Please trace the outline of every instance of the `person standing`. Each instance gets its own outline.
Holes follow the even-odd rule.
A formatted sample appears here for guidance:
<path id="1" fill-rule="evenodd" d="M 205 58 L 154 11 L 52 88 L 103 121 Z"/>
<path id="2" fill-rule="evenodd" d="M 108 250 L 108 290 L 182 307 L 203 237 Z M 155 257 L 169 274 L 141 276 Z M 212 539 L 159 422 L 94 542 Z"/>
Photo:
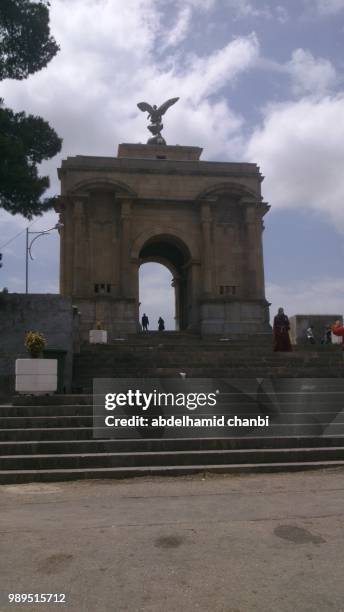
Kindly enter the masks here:
<path id="1" fill-rule="evenodd" d="M 344 328 L 341 324 L 339 320 L 337 320 L 331 329 L 332 329 L 332 333 L 336 336 L 341 336 L 342 338 L 342 347 L 344 351 Z"/>
<path id="2" fill-rule="evenodd" d="M 273 329 L 273 350 L 276 352 L 282 351 L 284 352 L 288 352 L 292 351 L 292 348 L 290 340 L 289 333 L 290 325 L 288 316 L 284 312 L 283 308 L 279 308 L 277 314 L 274 318 Z"/>
<path id="3" fill-rule="evenodd" d="M 142 326 L 142 330 L 144 331 L 148 331 L 149 321 L 149 320 L 146 314 L 144 313 L 141 320 Z"/>
<path id="4" fill-rule="evenodd" d="M 313 344 L 315 344 L 315 339 L 313 330 L 313 326 L 309 326 L 306 331 L 306 335 L 308 343 Z"/>
<path id="5" fill-rule="evenodd" d="M 164 321 L 160 315 L 158 322 L 158 330 L 160 331 L 164 331 L 165 329 L 165 325 Z"/>
<path id="6" fill-rule="evenodd" d="M 326 326 L 325 331 L 325 344 L 331 344 L 332 342 L 332 330 L 330 326 Z"/>

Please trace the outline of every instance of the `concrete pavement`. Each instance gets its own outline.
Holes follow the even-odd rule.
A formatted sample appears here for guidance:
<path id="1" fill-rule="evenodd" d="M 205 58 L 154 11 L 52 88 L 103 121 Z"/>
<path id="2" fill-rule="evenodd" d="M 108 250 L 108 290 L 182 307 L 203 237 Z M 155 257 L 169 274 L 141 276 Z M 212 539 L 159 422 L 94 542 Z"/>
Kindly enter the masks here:
<path id="1" fill-rule="evenodd" d="M 87 481 L 47 484 L 8 485 L 0 487 L 0 515 L 1 549 L 0 563 L 1 589 L 0 612 L 10 610 L 43 611 L 64 609 L 75 612 L 195 612 L 344 612 L 344 470 L 335 469 L 319 472 L 242 476 L 202 476 L 171 478 L 147 478 L 119 481 Z M 66 593 L 67 604 L 9 605 L 6 593 Z"/>

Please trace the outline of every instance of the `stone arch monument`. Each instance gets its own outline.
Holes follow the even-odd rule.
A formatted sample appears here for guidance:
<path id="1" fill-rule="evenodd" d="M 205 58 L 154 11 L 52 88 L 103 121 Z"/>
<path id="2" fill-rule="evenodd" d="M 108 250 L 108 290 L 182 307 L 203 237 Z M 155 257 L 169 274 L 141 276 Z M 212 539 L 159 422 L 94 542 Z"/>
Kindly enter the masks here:
<path id="1" fill-rule="evenodd" d="M 60 293 L 71 297 L 81 313 L 81 328 L 84 339 L 97 320 L 102 321 L 111 338 L 138 331 L 139 310 L 138 277 L 140 264 L 153 261 L 162 263 L 172 272 L 176 298 L 176 317 L 178 329 L 197 331 L 203 334 L 222 334 L 261 333 L 270 331 L 268 304 L 265 298 L 262 243 L 263 217 L 270 207 L 262 200 L 261 191 L 262 176 L 256 164 L 200 161 L 202 149 L 195 147 L 154 144 L 119 144 L 117 157 L 74 156 L 63 160 L 58 172 L 61 183 L 61 195 L 58 206 L 63 226 L 61 234 Z"/>

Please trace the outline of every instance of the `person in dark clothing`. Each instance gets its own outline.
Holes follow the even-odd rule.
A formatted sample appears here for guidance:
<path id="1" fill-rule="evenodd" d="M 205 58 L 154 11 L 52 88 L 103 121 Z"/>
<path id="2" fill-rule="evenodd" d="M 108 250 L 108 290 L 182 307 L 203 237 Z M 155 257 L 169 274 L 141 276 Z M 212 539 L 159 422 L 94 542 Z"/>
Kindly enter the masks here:
<path id="1" fill-rule="evenodd" d="M 164 331 L 165 329 L 165 324 L 163 319 L 161 318 L 163 317 L 159 317 L 158 324 L 158 330 L 160 331 Z"/>
<path id="2" fill-rule="evenodd" d="M 149 320 L 146 314 L 144 313 L 141 320 L 142 326 L 142 330 L 144 331 L 148 331 L 149 321 Z"/>
<path id="3" fill-rule="evenodd" d="M 283 308 L 279 308 L 277 314 L 274 318 L 273 331 L 273 350 L 276 352 L 280 351 L 284 352 L 288 352 L 292 351 L 292 348 L 290 340 L 289 333 L 290 326 L 288 317 L 285 314 Z"/>
<path id="4" fill-rule="evenodd" d="M 325 330 L 325 343 L 327 344 L 331 344 L 332 342 L 332 331 L 331 326 L 327 326 Z"/>

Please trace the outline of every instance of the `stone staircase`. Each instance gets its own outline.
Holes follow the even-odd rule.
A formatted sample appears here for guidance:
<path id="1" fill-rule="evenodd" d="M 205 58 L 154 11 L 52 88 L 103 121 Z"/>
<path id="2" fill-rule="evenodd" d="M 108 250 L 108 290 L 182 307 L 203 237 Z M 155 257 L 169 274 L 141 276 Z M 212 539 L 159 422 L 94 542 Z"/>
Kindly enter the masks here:
<path id="1" fill-rule="evenodd" d="M 12 405 L 0 406 L 0 484 L 40 481 L 59 481 L 86 478 L 118 478 L 153 475 L 181 475 L 208 472 L 236 474 L 240 473 L 286 471 L 333 467 L 344 467 L 344 419 L 342 381 L 337 379 L 334 383 L 330 404 L 324 395 L 309 394 L 305 402 L 304 392 L 288 394 L 282 392 L 275 397 L 280 407 L 278 415 L 272 417 L 270 427 L 260 431 L 248 429 L 246 436 L 233 429 L 233 434 L 226 437 L 213 431 L 208 437 L 167 437 L 151 439 L 144 438 L 94 439 L 92 427 L 92 397 L 88 395 L 59 396 L 35 398 L 16 397 Z M 233 410 L 240 411 L 240 407 L 233 406 Z"/>
<path id="2" fill-rule="evenodd" d="M 232 340 L 216 338 L 204 339 L 187 334 L 150 333 L 116 341 L 113 345 L 84 346 L 74 362 L 74 394 L 39 397 L 16 396 L 11 403 L 0 405 L 0 484 L 40 481 L 59 481 L 86 478 L 119 478 L 149 475 L 176 475 L 212 472 L 233 474 L 338 467 L 344 467 L 344 407 L 343 358 L 340 346 L 300 348 L 289 354 L 273 354 L 269 337 L 238 338 Z M 271 414 L 270 426 L 262 429 L 232 430 L 226 435 L 214 429 L 210 432 L 172 432 L 159 438 L 142 438 L 137 431 L 135 439 L 129 430 L 121 439 L 97 439 L 93 437 L 93 412 L 91 391 L 92 377 L 179 377 L 179 372 L 185 372 L 187 377 L 245 379 L 270 378 L 283 383 L 275 385 L 274 400 L 279 409 Z M 234 397 L 229 413 L 249 416 L 253 404 L 239 403 Z M 324 379 L 324 391 L 318 392 L 319 378 Z M 289 387 L 284 384 L 285 379 L 293 379 L 296 383 Z"/>
<path id="3" fill-rule="evenodd" d="M 271 335 L 265 335 L 235 338 L 201 338 L 192 334 L 173 332 L 150 332 L 116 341 L 111 345 L 83 345 L 80 355 L 75 355 L 73 382 L 75 392 L 88 393 L 92 392 L 92 379 L 96 377 L 101 378 L 130 378 L 179 377 L 181 371 L 191 378 L 212 378 L 216 377 L 233 378 L 295 378 L 324 378 L 343 377 L 344 373 L 343 353 L 339 345 L 296 347 L 292 353 L 273 353 Z"/>

